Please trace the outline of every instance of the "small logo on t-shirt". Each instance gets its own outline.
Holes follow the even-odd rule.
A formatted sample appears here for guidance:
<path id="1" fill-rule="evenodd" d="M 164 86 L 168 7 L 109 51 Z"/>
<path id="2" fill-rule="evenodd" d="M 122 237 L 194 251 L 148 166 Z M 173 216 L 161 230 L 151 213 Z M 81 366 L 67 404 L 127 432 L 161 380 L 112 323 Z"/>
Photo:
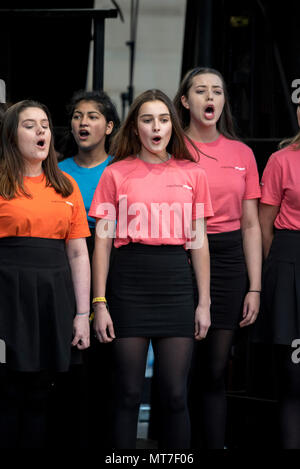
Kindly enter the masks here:
<path id="1" fill-rule="evenodd" d="M 187 185 L 187 184 L 169 184 L 165 187 L 172 187 L 185 188 L 189 190 L 192 190 L 192 187 Z"/>
<path id="2" fill-rule="evenodd" d="M 73 203 L 69 201 L 66 201 L 66 203 L 72 206 L 73 206 Z"/>
<path id="3" fill-rule="evenodd" d="M 235 166 L 234 169 L 241 171 L 243 171 L 247 168 Z"/>

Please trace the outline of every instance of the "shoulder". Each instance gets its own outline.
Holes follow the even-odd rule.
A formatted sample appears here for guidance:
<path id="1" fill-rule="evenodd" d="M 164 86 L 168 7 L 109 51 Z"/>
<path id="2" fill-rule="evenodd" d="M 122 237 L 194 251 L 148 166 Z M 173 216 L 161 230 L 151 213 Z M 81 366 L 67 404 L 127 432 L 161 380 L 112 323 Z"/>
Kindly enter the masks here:
<path id="1" fill-rule="evenodd" d="M 77 183 L 75 179 L 68 173 L 62 170 L 61 171 L 66 178 L 69 179 L 72 184 L 73 187 L 75 191 L 79 190 L 78 184 Z"/>
<path id="2" fill-rule="evenodd" d="M 283 148 L 271 154 L 268 161 L 276 161 L 278 164 L 283 165 L 289 160 L 295 158 L 300 158 L 300 149 L 296 150 L 293 145 L 289 145 L 289 146 Z"/>
<path id="3" fill-rule="evenodd" d="M 204 175 L 204 177 L 206 177 L 206 173 L 204 169 L 202 168 L 201 167 L 199 163 L 195 161 L 173 159 L 173 167 L 180 169 L 185 172 L 189 173 L 191 175 L 196 177 L 198 175 Z"/>
<path id="4" fill-rule="evenodd" d="M 66 170 L 72 168 L 74 165 L 73 157 L 69 157 L 59 162 L 58 163 L 59 168 L 62 170 Z"/>
<path id="5" fill-rule="evenodd" d="M 252 157 L 254 156 L 253 151 L 250 147 L 251 146 L 247 145 L 244 141 L 234 139 L 232 140 L 228 138 L 223 136 L 222 140 L 224 145 L 231 151 L 234 151 L 246 157 Z"/>

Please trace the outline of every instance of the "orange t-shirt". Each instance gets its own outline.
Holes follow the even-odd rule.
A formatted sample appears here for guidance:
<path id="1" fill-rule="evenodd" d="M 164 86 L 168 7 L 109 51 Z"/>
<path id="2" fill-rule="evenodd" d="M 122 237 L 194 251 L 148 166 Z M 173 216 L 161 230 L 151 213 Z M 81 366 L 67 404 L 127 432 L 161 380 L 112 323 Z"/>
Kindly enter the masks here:
<path id="1" fill-rule="evenodd" d="M 0 197 L 0 238 L 13 236 L 24 237 L 35 237 L 55 239 L 63 239 L 67 240 L 90 236 L 83 200 L 77 184 L 72 177 L 64 173 L 71 181 L 74 189 L 71 195 L 65 198 L 56 192 L 52 186 L 46 187 L 46 179 L 43 173 L 36 177 L 24 177 L 24 184 L 27 191 L 31 194 L 31 198 L 22 195 L 18 195 L 10 201 Z"/>

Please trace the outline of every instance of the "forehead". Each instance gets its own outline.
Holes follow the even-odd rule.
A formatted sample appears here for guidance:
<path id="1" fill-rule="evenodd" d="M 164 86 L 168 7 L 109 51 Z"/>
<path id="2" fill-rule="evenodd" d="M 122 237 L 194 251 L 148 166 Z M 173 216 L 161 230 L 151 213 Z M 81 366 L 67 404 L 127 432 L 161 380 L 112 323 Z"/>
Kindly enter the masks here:
<path id="1" fill-rule="evenodd" d="M 99 106 L 100 105 L 96 102 L 91 100 L 87 101 L 83 100 L 77 103 L 74 108 L 74 112 L 78 111 L 81 112 L 96 112 L 100 113 Z"/>
<path id="2" fill-rule="evenodd" d="M 159 100 L 154 100 L 156 101 L 150 101 L 143 103 L 139 110 L 138 116 L 139 115 L 146 114 L 156 115 L 165 114 L 169 114 L 169 110 L 165 103 Z"/>
<path id="3" fill-rule="evenodd" d="M 204 74 L 197 75 L 193 78 L 192 85 L 197 86 L 214 86 L 223 87 L 223 83 L 220 77 L 214 74 L 210 73 L 202 73 Z"/>
<path id="4" fill-rule="evenodd" d="M 33 107 L 28 107 L 21 112 L 19 116 L 19 122 L 26 120 L 38 120 L 36 121 L 44 120 L 48 120 L 48 118 L 45 112 L 41 108 Z"/>

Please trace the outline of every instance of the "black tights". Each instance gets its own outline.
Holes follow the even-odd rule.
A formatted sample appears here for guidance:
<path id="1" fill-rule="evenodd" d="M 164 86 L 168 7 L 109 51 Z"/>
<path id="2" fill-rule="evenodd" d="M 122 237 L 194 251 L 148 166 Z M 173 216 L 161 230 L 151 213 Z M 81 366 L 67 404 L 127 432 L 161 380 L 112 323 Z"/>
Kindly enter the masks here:
<path id="1" fill-rule="evenodd" d="M 47 412 L 47 404 L 52 381 L 47 373 L 28 373 L 14 372 L 5 369 L 5 365 L 1 365 L 0 376 L 0 448 L 44 448 L 46 444 L 47 422 L 46 416 Z"/>
<path id="2" fill-rule="evenodd" d="M 300 449 L 300 363 L 293 363 L 292 358 L 292 353 L 296 350 L 287 345 L 275 345 L 275 356 L 278 369 L 279 408 L 279 418 L 280 442 L 283 449 Z"/>
<path id="3" fill-rule="evenodd" d="M 153 339 L 152 343 L 157 369 L 157 376 L 162 420 L 160 426 L 159 447 L 167 449 L 180 449 L 189 448 L 190 438 L 190 427 L 186 394 L 187 380 L 193 349 L 193 338 L 165 338 Z M 113 425 L 113 447 L 117 449 L 135 449 L 139 408 L 141 400 L 149 342 L 147 338 L 136 337 L 115 339 L 114 344 L 115 374 L 115 403 Z"/>
<path id="4" fill-rule="evenodd" d="M 189 393 L 189 401 L 192 429 L 192 447 L 195 448 L 223 449 L 225 441 L 226 415 L 227 409 L 225 379 L 225 374 L 234 337 L 234 330 L 210 329 L 205 339 L 195 344 L 195 348 L 190 380 Z"/>

